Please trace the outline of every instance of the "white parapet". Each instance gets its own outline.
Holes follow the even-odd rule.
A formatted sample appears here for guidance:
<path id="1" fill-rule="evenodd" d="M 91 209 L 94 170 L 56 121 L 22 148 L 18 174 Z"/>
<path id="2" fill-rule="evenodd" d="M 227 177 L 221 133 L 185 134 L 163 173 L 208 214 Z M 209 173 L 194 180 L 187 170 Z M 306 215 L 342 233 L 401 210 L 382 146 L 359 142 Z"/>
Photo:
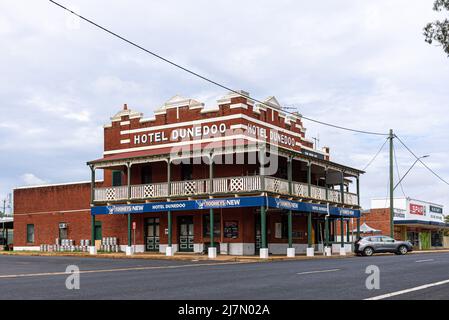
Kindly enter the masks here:
<path id="1" fill-rule="evenodd" d="M 267 248 L 261 248 L 260 251 L 260 258 L 263 259 L 268 259 L 269 255 L 269 249 Z"/>
<path id="2" fill-rule="evenodd" d="M 313 257 L 314 255 L 314 248 L 307 248 L 306 255 L 309 257 Z"/>
<path id="3" fill-rule="evenodd" d="M 126 254 L 126 256 L 132 256 L 134 253 L 133 247 L 131 246 L 127 246 L 125 250 Z"/>
<path id="4" fill-rule="evenodd" d="M 325 252 L 325 256 L 332 256 L 332 248 L 330 247 L 325 247 L 324 252 Z"/>
<path id="5" fill-rule="evenodd" d="M 292 258 L 296 257 L 295 256 L 295 248 L 287 248 L 287 257 Z"/>
<path id="6" fill-rule="evenodd" d="M 346 252 L 345 247 L 340 247 L 340 256 L 346 256 Z"/>
<path id="7" fill-rule="evenodd" d="M 170 256 L 168 257 L 174 256 L 174 251 L 172 246 L 167 246 L 166 249 L 166 256 Z"/>
<path id="8" fill-rule="evenodd" d="M 209 247 L 208 250 L 208 255 L 209 259 L 216 259 L 217 257 L 217 248 L 215 247 Z"/>
<path id="9" fill-rule="evenodd" d="M 91 255 L 95 255 L 97 254 L 97 250 L 95 246 L 90 246 L 89 249 L 89 254 Z"/>

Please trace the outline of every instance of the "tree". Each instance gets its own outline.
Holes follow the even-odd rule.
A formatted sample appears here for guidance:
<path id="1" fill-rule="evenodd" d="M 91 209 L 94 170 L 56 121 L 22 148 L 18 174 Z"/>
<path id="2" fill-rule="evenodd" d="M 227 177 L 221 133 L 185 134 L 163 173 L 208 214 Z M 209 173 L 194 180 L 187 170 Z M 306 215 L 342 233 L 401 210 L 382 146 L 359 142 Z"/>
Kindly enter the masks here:
<path id="1" fill-rule="evenodd" d="M 446 18 L 442 21 L 438 20 L 427 24 L 424 30 L 425 41 L 430 44 L 435 42 L 439 43 L 442 47 L 445 53 L 449 56 L 449 19 Z M 434 4 L 433 10 L 438 12 L 442 12 L 444 10 L 448 11 L 449 15 L 449 0 L 436 0 Z"/>

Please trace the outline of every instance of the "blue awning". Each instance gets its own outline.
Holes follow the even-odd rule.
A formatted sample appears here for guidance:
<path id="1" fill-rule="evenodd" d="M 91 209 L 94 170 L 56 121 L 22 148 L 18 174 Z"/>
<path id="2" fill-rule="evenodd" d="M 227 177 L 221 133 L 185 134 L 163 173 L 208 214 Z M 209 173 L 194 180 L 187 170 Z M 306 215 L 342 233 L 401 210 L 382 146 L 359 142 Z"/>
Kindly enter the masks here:
<path id="1" fill-rule="evenodd" d="M 406 225 L 417 224 L 424 225 L 437 226 L 445 228 L 449 228 L 449 223 L 439 222 L 431 221 L 413 220 L 398 220 L 394 221 L 395 226 L 396 225 Z"/>
<path id="2" fill-rule="evenodd" d="M 221 198 L 210 199 L 190 200 L 166 202 L 159 202 L 140 204 L 114 205 L 106 206 L 96 206 L 91 209 L 91 215 L 98 215 L 135 214 L 175 211 L 208 210 L 211 209 L 223 209 L 266 206 L 266 207 L 285 210 L 290 210 L 299 212 L 325 214 L 329 213 L 332 216 L 349 217 L 360 218 L 360 210 L 336 207 L 319 204 L 308 203 L 277 198 L 260 196 L 255 197 Z"/>

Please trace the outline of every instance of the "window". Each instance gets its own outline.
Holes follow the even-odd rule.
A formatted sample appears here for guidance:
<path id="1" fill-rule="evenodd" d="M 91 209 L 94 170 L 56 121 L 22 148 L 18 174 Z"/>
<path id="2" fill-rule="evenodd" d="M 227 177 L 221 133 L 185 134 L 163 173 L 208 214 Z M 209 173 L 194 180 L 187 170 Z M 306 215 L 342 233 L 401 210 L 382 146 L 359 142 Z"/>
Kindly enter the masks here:
<path id="1" fill-rule="evenodd" d="M 117 186 L 122 186 L 122 172 L 120 171 L 113 171 L 112 174 L 112 186 L 116 187 Z"/>
<path id="2" fill-rule="evenodd" d="M 68 239 L 67 224 L 67 223 L 62 222 L 64 223 L 59 223 L 59 239 L 63 240 Z"/>
<path id="3" fill-rule="evenodd" d="M 151 184 L 152 182 L 152 171 L 151 166 L 143 166 L 141 172 L 141 183 L 144 184 Z"/>
<path id="4" fill-rule="evenodd" d="M 204 215 L 203 218 L 203 236 L 206 237 L 210 237 L 210 216 L 208 215 Z M 220 237 L 220 231 L 221 225 L 220 216 L 216 216 L 215 214 L 214 219 L 214 238 L 216 237 Z"/>
<path id="5" fill-rule="evenodd" d="M 28 224 L 27 227 L 27 243 L 34 243 L 34 224 Z"/>
<path id="6" fill-rule="evenodd" d="M 192 180 L 192 175 L 193 169 L 191 164 L 184 164 L 184 162 L 181 166 L 181 180 L 183 181 L 187 181 Z"/>
<path id="7" fill-rule="evenodd" d="M 381 237 L 381 241 L 384 242 L 394 242 L 394 239 L 393 238 L 384 236 L 385 237 Z"/>

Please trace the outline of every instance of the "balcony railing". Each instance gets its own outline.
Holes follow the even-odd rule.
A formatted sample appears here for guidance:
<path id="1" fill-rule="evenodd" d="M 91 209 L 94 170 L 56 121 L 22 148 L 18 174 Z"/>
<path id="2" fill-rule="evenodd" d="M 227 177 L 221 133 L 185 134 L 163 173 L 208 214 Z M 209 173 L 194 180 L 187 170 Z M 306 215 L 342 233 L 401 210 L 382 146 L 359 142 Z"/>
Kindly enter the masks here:
<path id="1" fill-rule="evenodd" d="M 209 179 L 186 181 L 176 181 L 170 183 L 170 194 L 168 183 L 159 183 L 131 186 L 131 200 L 141 200 L 163 198 L 170 196 L 179 197 L 184 197 L 214 194 L 230 194 L 258 192 L 270 192 L 283 195 L 287 195 L 337 203 L 341 203 L 341 191 L 310 185 L 310 194 L 308 183 L 292 182 L 292 193 L 289 192 L 289 182 L 286 180 L 268 176 L 245 176 L 238 177 L 215 178 L 212 182 L 214 188 L 211 188 Z M 95 202 L 104 202 L 128 200 L 128 186 L 97 188 L 94 190 Z M 358 205 L 358 198 L 357 194 L 344 192 L 344 204 L 351 205 Z"/>

